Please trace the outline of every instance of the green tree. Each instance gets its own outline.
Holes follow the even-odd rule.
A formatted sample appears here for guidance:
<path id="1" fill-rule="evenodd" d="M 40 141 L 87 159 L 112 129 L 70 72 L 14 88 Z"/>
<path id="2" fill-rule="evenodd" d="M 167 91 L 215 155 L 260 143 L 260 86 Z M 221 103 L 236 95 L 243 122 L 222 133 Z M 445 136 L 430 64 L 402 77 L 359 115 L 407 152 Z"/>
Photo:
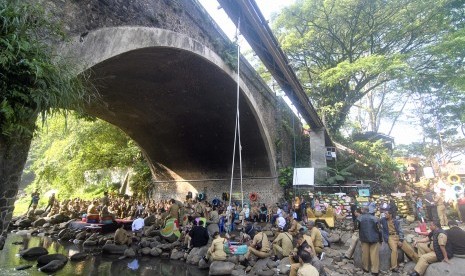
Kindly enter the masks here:
<path id="1" fill-rule="evenodd" d="M 53 113 L 56 107 L 67 109 L 76 108 L 93 97 L 82 78 L 76 76 L 72 69 L 53 55 L 54 50 L 51 45 L 65 38 L 57 23 L 52 22 L 38 4 L 30 4 L 30 2 L 10 0 L 0 0 L 0 185 L 0 194 L 3 198 L 0 202 L 0 208 L 2 212 L 0 224 L 0 249 L 3 248 L 6 237 L 6 230 L 12 215 L 20 178 L 27 156 L 34 130 L 37 116 Z"/>
<path id="2" fill-rule="evenodd" d="M 346 119 L 352 106 L 366 95 L 386 83 L 395 82 L 398 87 L 406 87 L 406 92 L 413 91 L 411 86 L 417 84 L 413 80 L 419 80 L 439 71 L 443 66 L 432 51 L 434 47 L 443 43 L 456 28 L 457 22 L 463 21 L 463 17 L 453 15 L 463 8 L 463 1 L 447 0 L 434 1 L 406 0 L 385 1 L 381 0 L 300 0 L 278 15 L 274 28 L 283 48 L 297 72 L 299 77 L 319 111 L 326 126 L 331 134 L 338 134 Z M 454 69 L 459 67 L 450 64 Z"/>

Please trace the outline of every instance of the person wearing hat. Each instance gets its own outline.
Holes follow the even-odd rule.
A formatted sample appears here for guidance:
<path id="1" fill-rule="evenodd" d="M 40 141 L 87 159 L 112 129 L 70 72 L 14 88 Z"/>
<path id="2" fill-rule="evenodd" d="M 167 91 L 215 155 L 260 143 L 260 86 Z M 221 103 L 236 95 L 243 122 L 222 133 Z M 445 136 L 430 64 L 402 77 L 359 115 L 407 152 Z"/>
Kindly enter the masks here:
<path id="1" fill-rule="evenodd" d="M 221 237 L 218 231 L 213 234 L 213 240 L 211 246 L 210 246 L 204 259 L 206 262 L 211 261 L 222 261 L 226 260 L 227 256 L 227 255 L 224 251 L 224 244 L 227 243 L 227 239 Z"/>
<path id="2" fill-rule="evenodd" d="M 268 258 L 271 254 L 270 244 L 268 238 L 266 234 L 262 232 L 262 230 L 260 226 L 255 227 L 257 233 L 255 235 L 252 242 L 248 247 L 248 251 L 244 256 L 247 261 L 251 253 L 252 254 L 253 254 L 260 259 Z"/>
<path id="3" fill-rule="evenodd" d="M 452 246 L 448 239 L 446 234 L 438 222 L 431 221 L 429 224 L 431 231 L 427 237 L 421 240 L 415 242 L 414 244 L 418 249 L 418 253 L 419 257 L 413 272 L 408 275 L 411 276 L 422 276 L 426 271 L 428 267 L 431 263 L 439 262 L 443 261 L 444 262 L 449 263 L 449 259 L 453 257 Z M 430 246 L 427 245 L 428 242 Z"/>
<path id="4" fill-rule="evenodd" d="M 288 232 L 284 232 L 282 228 L 279 228 L 279 232 L 278 236 L 274 239 L 272 245 L 273 245 L 273 249 L 275 256 L 275 261 L 284 257 L 288 257 L 290 253 L 293 249 L 293 236 Z"/>
<path id="5" fill-rule="evenodd" d="M 322 235 L 320 231 L 316 226 L 315 228 L 315 221 L 309 220 L 311 221 L 308 221 L 307 225 L 311 240 L 314 246 L 315 253 L 318 255 L 322 253 L 324 248 L 323 239 Z"/>
<path id="6" fill-rule="evenodd" d="M 445 189 L 441 187 L 440 192 L 435 199 L 436 204 L 437 208 L 437 211 L 439 219 L 441 226 L 447 226 L 448 222 L 447 215 L 446 215 L 445 196 Z"/>

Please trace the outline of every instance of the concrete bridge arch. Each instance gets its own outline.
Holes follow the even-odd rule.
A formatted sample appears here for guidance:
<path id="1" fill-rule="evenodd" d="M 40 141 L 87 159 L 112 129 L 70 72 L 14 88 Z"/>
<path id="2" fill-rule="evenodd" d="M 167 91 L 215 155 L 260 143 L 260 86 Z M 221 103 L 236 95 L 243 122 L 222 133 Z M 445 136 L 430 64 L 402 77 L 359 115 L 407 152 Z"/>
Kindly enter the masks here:
<path id="1" fill-rule="evenodd" d="M 102 103 L 87 107 L 87 113 L 103 119 L 121 128 L 139 144 L 152 164 L 152 170 L 159 180 L 191 180 L 225 179 L 230 176 L 236 105 L 236 74 L 217 54 L 201 43 L 183 34 L 164 29 L 143 27 L 114 27 L 98 29 L 76 37 L 61 47 L 62 55 L 74 60 L 80 72 L 90 70 L 93 81 L 102 96 Z M 247 85 L 241 79 L 240 83 L 241 99 L 240 103 L 242 151 L 245 177 L 276 177 L 275 151 L 273 142 L 260 109 Z M 178 189 L 178 196 L 189 191 L 199 192 L 205 190 L 205 186 L 201 187 L 186 181 Z M 222 185 L 215 184 L 224 191 L 225 180 Z"/>

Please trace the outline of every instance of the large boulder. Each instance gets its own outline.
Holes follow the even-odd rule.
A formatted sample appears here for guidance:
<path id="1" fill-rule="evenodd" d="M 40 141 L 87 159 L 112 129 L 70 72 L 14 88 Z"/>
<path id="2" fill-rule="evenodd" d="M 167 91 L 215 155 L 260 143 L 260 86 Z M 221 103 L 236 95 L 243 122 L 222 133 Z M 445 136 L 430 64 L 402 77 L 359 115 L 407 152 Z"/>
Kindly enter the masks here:
<path id="1" fill-rule="evenodd" d="M 219 232 L 219 228 L 218 224 L 214 223 L 215 224 L 210 224 L 207 226 L 207 230 L 210 236 L 212 236 L 215 232 Z"/>
<path id="2" fill-rule="evenodd" d="M 58 260 L 53 260 L 46 265 L 40 268 L 39 267 L 39 271 L 46 273 L 53 273 L 63 268 L 64 267 L 66 263 L 62 261 Z"/>
<path id="3" fill-rule="evenodd" d="M 67 217 L 61 214 L 57 214 L 57 215 L 52 216 L 50 220 L 51 225 L 52 224 L 56 224 L 61 223 L 65 221 L 66 221 Z"/>
<path id="4" fill-rule="evenodd" d="M 202 256 L 205 256 L 208 249 L 208 246 L 198 248 L 198 247 L 192 249 L 189 253 L 187 257 L 186 262 L 193 265 L 198 265 L 199 262 Z"/>
<path id="5" fill-rule="evenodd" d="M 211 263 L 209 271 L 209 275 L 230 275 L 234 269 L 235 265 L 234 263 L 218 261 L 215 261 Z"/>
<path id="6" fill-rule="evenodd" d="M 78 233 L 75 238 L 75 239 L 80 240 L 85 240 L 86 238 L 86 233 L 87 232 L 83 231 L 79 233 Z"/>
<path id="7" fill-rule="evenodd" d="M 129 248 L 125 250 L 124 255 L 126 257 L 134 257 L 136 256 L 136 252 L 133 250 L 135 249 Z"/>
<path id="8" fill-rule="evenodd" d="M 43 218 L 40 218 L 38 219 L 32 223 L 32 226 L 35 227 L 39 227 L 43 226 L 46 222 L 47 221 Z"/>
<path id="9" fill-rule="evenodd" d="M 86 259 L 88 256 L 88 254 L 84 252 L 80 253 L 77 253 L 71 256 L 70 259 L 71 261 L 76 262 L 82 261 Z"/>
<path id="10" fill-rule="evenodd" d="M 107 244 L 105 244 L 102 248 L 102 252 L 105 254 L 112 254 L 119 255 L 123 255 L 125 251 L 128 247 L 125 245 Z"/>
<path id="11" fill-rule="evenodd" d="M 388 244 L 384 242 L 380 245 L 379 250 L 379 269 L 383 271 L 389 271 L 390 267 L 390 263 L 391 249 L 390 249 Z"/>
<path id="12" fill-rule="evenodd" d="M 98 243 L 99 242 L 95 240 L 91 240 L 89 239 L 85 241 L 84 240 L 83 246 L 87 247 L 92 246 L 96 246 Z"/>
<path id="13" fill-rule="evenodd" d="M 141 251 L 139 252 L 143 255 L 149 255 L 151 252 L 151 248 L 147 247 L 143 248 L 140 250 Z"/>
<path id="14" fill-rule="evenodd" d="M 465 259 L 461 258 L 452 258 L 449 260 L 450 264 L 448 264 L 444 262 L 440 262 L 434 263 L 429 265 L 424 276 L 439 276 L 437 275 L 444 276 L 465 276 Z"/>
<path id="15" fill-rule="evenodd" d="M 31 226 L 32 224 L 31 220 L 27 218 L 19 220 L 15 223 L 17 224 L 15 225 L 21 228 L 26 228 Z"/>
<path id="16" fill-rule="evenodd" d="M 290 271 L 290 262 L 289 258 L 285 258 L 283 259 L 282 259 L 277 268 L 280 274 L 282 274 L 287 275 Z"/>
<path id="17" fill-rule="evenodd" d="M 63 240 L 67 240 L 71 238 L 72 235 L 70 229 L 67 228 L 62 230 L 58 233 L 58 238 Z"/>
<path id="18" fill-rule="evenodd" d="M 170 259 L 174 260 L 178 260 L 184 257 L 184 252 L 176 250 L 177 249 L 173 249 L 170 256 Z"/>
<path id="19" fill-rule="evenodd" d="M 46 249 L 42 247 L 34 247 L 20 251 L 20 256 L 24 258 L 34 258 L 39 257 L 43 255 L 47 255 L 48 253 L 47 249 Z"/>
<path id="20" fill-rule="evenodd" d="M 150 255 L 156 257 L 160 256 L 162 254 L 163 250 L 159 248 L 155 247 L 156 248 L 152 248 L 150 252 Z"/>
<path id="21" fill-rule="evenodd" d="M 47 254 L 49 255 L 44 255 L 39 257 L 37 260 L 37 266 L 40 267 L 41 267 L 46 265 L 52 261 L 57 260 L 61 261 L 65 263 L 69 260 L 68 259 L 65 255 L 61 254 Z"/>

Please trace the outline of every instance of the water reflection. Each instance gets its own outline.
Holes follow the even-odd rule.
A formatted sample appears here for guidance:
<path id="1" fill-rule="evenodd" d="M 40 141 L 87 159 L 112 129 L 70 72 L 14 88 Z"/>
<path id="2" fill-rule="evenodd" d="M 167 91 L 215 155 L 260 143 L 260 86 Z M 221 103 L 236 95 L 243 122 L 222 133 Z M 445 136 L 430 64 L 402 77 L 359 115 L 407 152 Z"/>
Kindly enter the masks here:
<path id="1" fill-rule="evenodd" d="M 202 270 L 179 261 L 170 261 L 157 258 L 143 257 L 119 260 L 119 256 L 102 255 L 94 250 L 86 260 L 81 262 L 70 262 L 61 270 L 53 275 L 93 275 L 97 276 L 104 275 L 115 275 L 119 276 L 134 275 L 151 275 L 170 276 L 174 275 L 179 276 L 203 276 L 208 275 L 208 271 Z M 62 242 L 46 237 L 34 237 L 22 235 L 9 234 L 4 248 L 0 253 L 0 275 L 10 275 L 14 276 L 21 275 L 46 275 L 40 272 L 35 268 L 36 261 L 30 261 L 20 258 L 16 255 L 20 250 L 38 246 L 42 246 L 46 248 L 50 254 L 59 253 L 69 257 L 77 253 L 83 252 L 83 247 L 67 242 Z M 27 263 L 35 266 L 25 271 L 15 271 L 14 268 Z M 16 241 L 22 241 L 21 245 L 12 245 Z"/>

